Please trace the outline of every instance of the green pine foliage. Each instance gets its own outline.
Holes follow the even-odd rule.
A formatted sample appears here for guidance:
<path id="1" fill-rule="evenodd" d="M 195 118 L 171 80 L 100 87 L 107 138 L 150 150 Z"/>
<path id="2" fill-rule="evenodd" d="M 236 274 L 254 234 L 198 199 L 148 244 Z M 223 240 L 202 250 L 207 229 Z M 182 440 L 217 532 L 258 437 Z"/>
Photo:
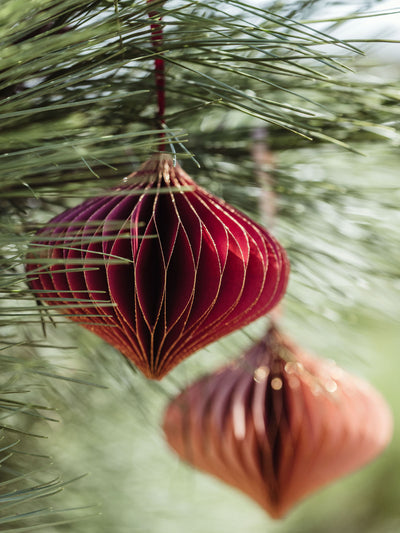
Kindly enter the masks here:
<path id="1" fill-rule="evenodd" d="M 284 308 L 283 327 L 303 344 L 357 370 L 384 387 L 388 398 L 395 399 L 395 378 L 384 379 L 393 363 L 374 354 L 385 341 L 387 353 L 395 352 L 389 337 L 398 321 L 399 257 L 398 133 L 400 88 L 393 74 L 389 82 L 364 59 L 363 51 L 370 43 L 336 37 L 339 25 L 355 19 L 362 25 L 364 11 L 380 2 L 362 2 L 359 10 L 324 22 L 324 8 L 336 6 L 338 13 L 350 13 L 346 3 L 317 0 L 270 1 L 264 5 L 233 0 L 151 2 L 126 0 L 1 0 L 0 11 L 0 531 L 96 532 L 237 531 L 299 531 L 331 531 L 323 516 L 336 516 L 323 495 L 281 525 L 272 525 L 258 509 L 230 490 L 176 463 L 164 445 L 158 425 L 165 402 L 198 375 L 234 357 L 261 333 L 265 319 L 196 354 L 160 383 L 147 382 L 116 351 L 37 299 L 25 280 L 26 249 L 36 230 L 54 215 L 118 182 L 157 149 L 161 125 L 157 120 L 153 58 L 163 55 L 167 78 L 166 145 L 197 182 L 261 221 L 260 196 L 274 195 L 278 212 L 273 229 L 288 251 L 293 268 Z M 345 492 L 330 492 L 346 510 L 340 516 L 343 531 L 395 531 L 399 524 L 389 460 L 362 486 L 348 481 Z M 163 16 L 164 40 L 156 51 L 151 43 L 149 12 L 156 10 Z M 273 154 L 274 164 L 257 165 L 253 152 L 257 131 L 267 155 Z M 400 457 L 392 452 L 389 459 L 399 467 Z M 199 506 L 190 493 L 195 482 Z M 217 507 L 220 498 L 226 498 L 227 506 Z M 352 515 L 349 500 L 359 506 Z M 360 492 L 350 500 L 353 489 Z"/>

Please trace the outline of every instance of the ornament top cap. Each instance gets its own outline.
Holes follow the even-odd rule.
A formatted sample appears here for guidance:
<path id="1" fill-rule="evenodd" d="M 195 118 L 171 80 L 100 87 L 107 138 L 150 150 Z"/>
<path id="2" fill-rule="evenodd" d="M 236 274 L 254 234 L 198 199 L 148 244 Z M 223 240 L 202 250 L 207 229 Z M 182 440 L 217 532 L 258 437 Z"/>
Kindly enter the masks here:
<path id="1" fill-rule="evenodd" d="M 178 163 L 174 163 L 172 156 L 162 152 L 154 154 L 141 165 L 138 170 L 129 175 L 123 180 L 125 183 L 136 182 L 138 178 L 142 178 L 146 175 L 148 178 L 149 182 L 161 180 L 169 184 L 172 178 L 175 177 L 184 178 L 185 181 L 192 181 L 186 173 L 182 169 Z"/>

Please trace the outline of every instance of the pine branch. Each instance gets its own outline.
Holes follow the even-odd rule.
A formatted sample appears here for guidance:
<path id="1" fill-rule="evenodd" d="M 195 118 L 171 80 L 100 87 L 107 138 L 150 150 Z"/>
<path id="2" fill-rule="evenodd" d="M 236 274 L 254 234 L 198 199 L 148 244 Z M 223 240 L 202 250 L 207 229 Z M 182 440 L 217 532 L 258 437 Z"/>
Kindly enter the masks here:
<path id="1" fill-rule="evenodd" d="M 75 0 L 66 0 L 57 4 L 44 3 L 44 8 L 27 12 L 15 32 L 15 20 L 3 18 L 1 33 L 4 42 L 0 70 L 0 85 L 3 152 L 1 163 L 6 175 L 3 186 L 6 191 L 22 182 L 35 191 L 52 182 L 58 183 L 63 173 L 76 173 L 77 184 L 91 172 L 95 177 L 107 172 L 105 164 L 124 169 L 143 155 L 155 149 L 157 132 L 151 127 L 154 110 L 152 60 L 154 55 L 149 38 L 148 5 L 119 2 L 118 13 L 110 3 L 98 1 L 88 4 Z M 342 54 L 358 55 L 359 49 L 280 13 L 282 6 L 273 4 L 268 11 L 233 1 L 227 4 L 181 3 L 172 8 L 159 8 L 164 27 L 163 46 L 159 53 L 167 65 L 167 124 L 174 132 L 166 142 L 171 143 L 178 131 L 190 131 L 187 124 L 199 122 L 205 111 L 218 108 L 232 109 L 270 123 L 278 137 L 285 131 L 300 134 L 284 136 L 291 143 L 306 142 L 310 139 L 348 144 L 367 136 L 386 122 L 386 117 L 393 116 L 399 99 L 395 92 L 381 85 L 350 80 L 345 73 L 350 60 Z M 7 0 L 3 12 L 12 8 L 14 0 Z M 321 52 L 321 45 L 330 44 L 329 53 Z"/>

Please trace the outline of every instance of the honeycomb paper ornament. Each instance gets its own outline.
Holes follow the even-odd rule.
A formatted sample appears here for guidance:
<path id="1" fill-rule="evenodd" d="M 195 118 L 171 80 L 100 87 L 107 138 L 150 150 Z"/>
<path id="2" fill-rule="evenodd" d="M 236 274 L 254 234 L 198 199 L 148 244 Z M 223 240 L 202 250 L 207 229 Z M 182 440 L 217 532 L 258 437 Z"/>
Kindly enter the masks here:
<path id="1" fill-rule="evenodd" d="M 382 397 L 366 382 L 347 373 L 332 362 L 314 358 L 304 353 L 281 336 L 275 328 L 271 328 L 266 337 L 247 352 L 242 359 L 195 383 L 179 395 L 167 408 L 164 420 L 164 431 L 169 445 L 188 463 L 219 478 L 242 491 L 259 503 L 274 518 L 282 517 L 296 502 L 325 484 L 360 467 L 378 455 L 390 441 L 392 430 L 392 419 L 390 411 Z"/>
<path id="2" fill-rule="evenodd" d="M 117 348 L 149 378 L 160 379 L 181 361 L 200 348 L 264 315 L 276 305 L 284 294 L 288 279 L 289 265 L 285 251 L 267 231 L 243 214 L 198 186 L 168 155 L 159 154 L 144 163 L 139 170 L 126 178 L 122 185 L 97 198 L 90 199 L 56 217 L 36 235 L 27 259 L 28 280 L 38 297 L 95 333 Z"/>

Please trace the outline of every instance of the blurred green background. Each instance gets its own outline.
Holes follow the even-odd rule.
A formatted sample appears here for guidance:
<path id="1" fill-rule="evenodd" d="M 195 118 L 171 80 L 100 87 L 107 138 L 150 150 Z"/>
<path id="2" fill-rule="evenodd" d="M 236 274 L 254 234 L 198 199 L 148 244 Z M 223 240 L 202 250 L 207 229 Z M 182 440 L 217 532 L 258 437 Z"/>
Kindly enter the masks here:
<path id="1" fill-rule="evenodd" d="M 319 356 L 331 358 L 344 368 L 370 381 L 384 395 L 394 412 L 395 428 L 392 444 L 375 462 L 305 499 L 284 520 L 272 521 L 258 506 L 237 491 L 181 463 L 165 444 L 160 426 L 166 403 L 195 379 L 237 357 L 264 333 L 267 322 L 265 318 L 193 355 L 159 383 L 140 376 L 115 349 L 53 311 L 37 306 L 24 278 L 24 258 L 34 231 L 62 210 L 117 183 L 157 148 L 158 125 L 155 120 L 153 59 L 146 2 L 87 0 L 2 0 L 0 8 L 0 532 L 41 531 L 48 533 L 267 533 L 397 533 L 400 529 L 400 452 L 398 428 L 400 413 L 400 304 L 399 65 L 393 42 L 389 50 L 376 40 L 387 38 L 396 40 L 395 13 L 376 18 L 360 16 L 363 11 L 385 9 L 394 5 L 378 1 L 347 2 L 318 0 L 268 1 L 263 12 L 240 2 L 174 2 L 175 11 L 166 12 L 164 54 L 167 59 L 167 137 L 186 171 L 200 184 L 263 223 L 260 202 L 266 190 L 275 194 L 277 211 L 272 230 L 289 253 L 292 269 L 288 291 L 283 302 L 280 326 L 298 345 Z M 259 178 L 254 157 L 254 132 L 262 130 L 264 151 L 275 160 L 261 169 L 267 184 Z"/>

